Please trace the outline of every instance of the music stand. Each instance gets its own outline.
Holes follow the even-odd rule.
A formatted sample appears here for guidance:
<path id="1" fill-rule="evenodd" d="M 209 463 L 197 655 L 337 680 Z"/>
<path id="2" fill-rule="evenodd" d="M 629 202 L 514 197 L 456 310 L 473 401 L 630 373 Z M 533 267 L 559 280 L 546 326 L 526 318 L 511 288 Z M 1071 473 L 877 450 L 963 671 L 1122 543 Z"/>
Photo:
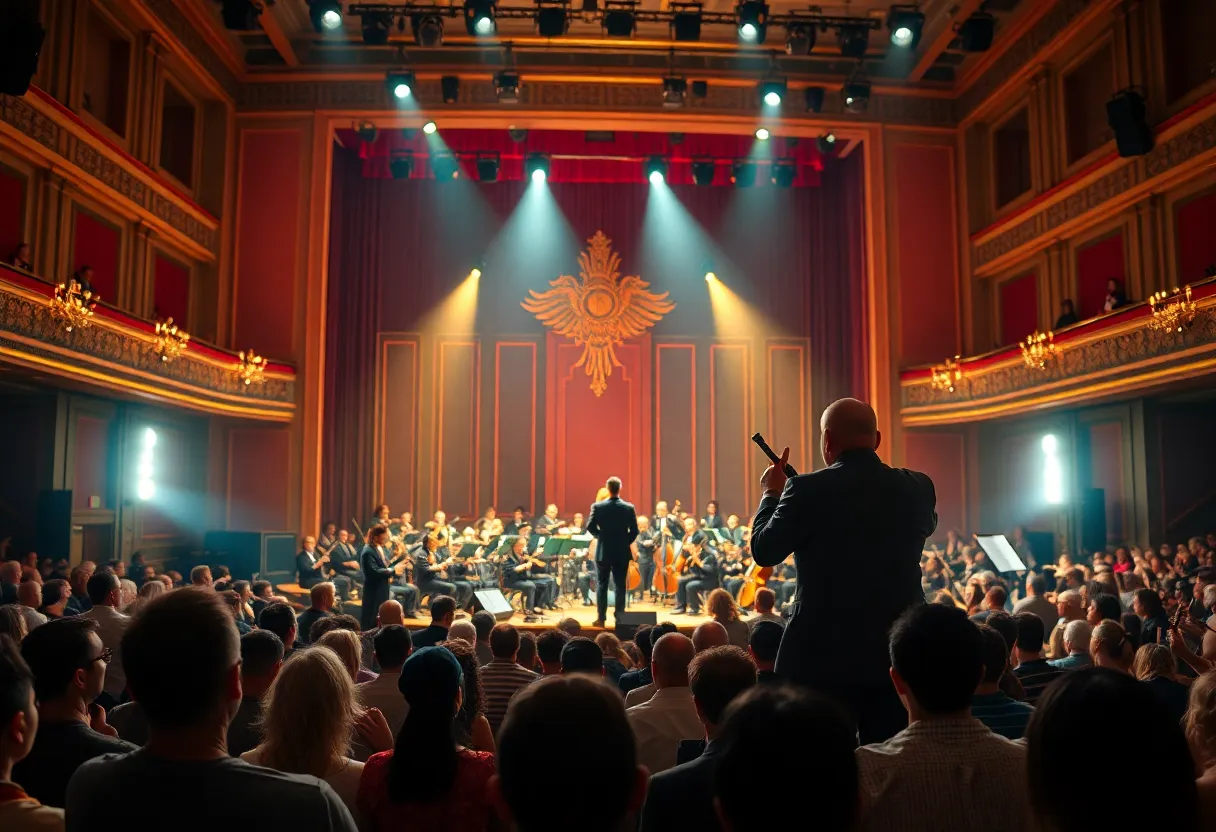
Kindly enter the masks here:
<path id="1" fill-rule="evenodd" d="M 995 534 L 993 535 L 976 535 L 977 543 L 1000 573 L 1022 572 L 1027 568 L 1013 547 L 1008 541 L 1005 535 Z"/>

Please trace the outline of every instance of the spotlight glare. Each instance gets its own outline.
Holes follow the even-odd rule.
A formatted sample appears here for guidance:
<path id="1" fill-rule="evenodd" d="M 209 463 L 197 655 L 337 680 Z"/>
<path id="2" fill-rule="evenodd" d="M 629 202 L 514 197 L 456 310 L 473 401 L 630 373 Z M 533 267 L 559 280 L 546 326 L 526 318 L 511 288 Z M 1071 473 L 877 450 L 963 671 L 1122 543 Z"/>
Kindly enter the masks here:
<path id="1" fill-rule="evenodd" d="M 415 78 L 413 73 L 409 71 L 390 71 L 386 76 L 386 85 L 392 97 L 398 100 L 403 100 L 412 96 L 412 89 L 415 84 Z"/>
<path id="2" fill-rule="evenodd" d="M 664 183 L 667 175 L 668 167 L 667 161 L 662 156 L 653 156 L 648 158 L 645 164 L 645 169 L 649 182 L 653 185 L 659 185 Z"/>
<path id="3" fill-rule="evenodd" d="M 316 31 L 323 33 L 339 29 L 343 24 L 342 4 L 336 0 L 309 0 L 309 16 Z"/>
<path id="4" fill-rule="evenodd" d="M 152 480 L 142 479 L 137 482 L 137 495 L 140 500 L 145 501 L 153 499 L 156 492 L 155 485 Z"/>
<path id="5" fill-rule="evenodd" d="M 394 96 L 400 99 L 406 98 L 410 96 L 411 90 L 408 84 L 402 83 L 398 83 L 394 88 Z"/>
<path id="6" fill-rule="evenodd" d="M 543 154 L 534 153 L 528 154 L 525 158 L 525 171 L 534 183 L 542 183 L 546 181 L 549 170 L 549 158 Z"/>
<path id="7" fill-rule="evenodd" d="M 333 10 L 327 10 L 322 13 L 322 25 L 326 28 L 332 30 L 340 26 L 342 19 L 341 14 Z"/>
<path id="8" fill-rule="evenodd" d="M 890 33 L 890 41 L 893 46 L 900 48 L 914 49 L 919 43 L 926 16 L 914 6 L 905 6 L 895 5 L 890 8 L 886 21 L 886 25 Z"/>
<path id="9" fill-rule="evenodd" d="M 543 170 L 537 169 L 532 172 L 531 177 L 534 182 L 544 182 L 546 178 L 546 174 Z"/>
<path id="10" fill-rule="evenodd" d="M 717 280 L 716 274 L 712 271 L 708 271 L 705 275 L 705 281 L 710 282 Z"/>
<path id="11" fill-rule="evenodd" d="M 758 31 L 756 25 L 749 22 L 739 27 L 739 35 L 745 40 L 752 41 L 756 38 Z"/>
<path id="12" fill-rule="evenodd" d="M 770 131 L 763 127 L 759 127 L 755 132 L 755 136 L 757 140 L 763 141 L 767 141 L 770 137 Z"/>
<path id="13" fill-rule="evenodd" d="M 466 32 L 471 36 L 484 37 L 494 34 L 496 30 L 495 13 L 495 0 L 465 0 L 464 7 L 464 16 Z"/>
<path id="14" fill-rule="evenodd" d="M 1044 453 L 1051 454 L 1057 453 L 1058 445 L 1058 441 L 1055 435 L 1051 434 L 1046 434 L 1041 441 L 1041 446 Z"/>
<path id="15" fill-rule="evenodd" d="M 656 171 L 649 174 L 649 182 L 653 185 L 658 185 L 664 183 L 664 178 L 662 174 Z"/>
<path id="16" fill-rule="evenodd" d="M 153 448 L 157 443 L 158 436 L 156 432 L 153 428 L 149 427 L 145 429 L 143 436 L 143 444 L 145 448 Z"/>
<path id="17" fill-rule="evenodd" d="M 482 272 L 480 268 L 474 267 L 469 271 L 469 277 L 475 280 L 479 279 L 482 276 Z"/>
<path id="18" fill-rule="evenodd" d="M 484 17 L 477 18 L 474 25 L 475 30 L 478 34 L 485 35 L 491 34 L 494 30 L 495 26 L 494 22 L 491 18 L 482 16 Z"/>
<path id="19" fill-rule="evenodd" d="M 437 130 L 437 124 L 433 121 L 427 121 L 423 126 L 423 132 L 428 135 L 434 134 Z"/>
<path id="20" fill-rule="evenodd" d="M 764 42 L 766 34 L 767 19 L 769 10 L 767 4 L 761 0 L 740 0 L 735 9 L 735 15 L 738 35 L 739 39 L 749 43 L 759 44 Z"/>
<path id="21" fill-rule="evenodd" d="M 765 94 L 764 101 L 767 106 L 775 107 L 780 105 L 781 101 L 781 97 L 778 93 L 770 91 Z"/>

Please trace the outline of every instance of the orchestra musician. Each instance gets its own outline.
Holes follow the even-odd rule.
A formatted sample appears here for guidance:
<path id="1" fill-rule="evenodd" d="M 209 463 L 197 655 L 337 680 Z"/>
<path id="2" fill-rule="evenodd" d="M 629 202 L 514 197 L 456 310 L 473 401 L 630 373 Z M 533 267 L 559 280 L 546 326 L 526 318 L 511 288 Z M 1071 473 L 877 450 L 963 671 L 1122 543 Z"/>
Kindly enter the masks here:
<path id="1" fill-rule="evenodd" d="M 351 588 L 362 584 L 362 573 L 358 554 L 351 540 L 351 536 L 345 528 L 337 532 L 333 546 L 329 552 L 329 563 L 335 574 L 335 584 L 343 600 L 349 600 Z M 340 582 L 338 578 L 345 579 Z"/>
<path id="2" fill-rule="evenodd" d="M 663 533 L 664 527 L 666 527 L 666 534 L 673 539 L 680 539 L 683 535 L 682 525 L 677 517 L 669 512 L 668 502 L 664 501 L 658 501 L 655 506 L 655 515 L 651 523 L 656 537 Z"/>
<path id="3" fill-rule="evenodd" d="M 364 594 L 361 613 L 361 626 L 364 631 L 375 627 L 380 604 L 390 599 L 390 585 L 393 579 L 403 571 L 405 566 L 404 561 L 391 566 L 387 557 L 389 534 L 386 526 L 377 524 L 371 527 L 359 558 L 364 578 Z"/>
<path id="4" fill-rule="evenodd" d="M 750 562 L 750 558 L 745 562 L 740 548 L 731 543 L 723 543 L 722 548 L 722 556 L 719 566 L 719 575 L 722 585 L 734 598 L 738 599 L 739 593 L 745 582 L 744 574 Z"/>
<path id="5" fill-rule="evenodd" d="M 419 542 L 410 546 L 403 558 L 403 563 L 405 567 L 402 573 L 395 578 L 390 586 L 391 597 L 401 604 L 405 617 L 410 618 L 422 618 L 419 607 L 421 594 L 417 586 L 411 582 L 411 574 L 414 570 L 418 551 L 424 549 L 424 544 Z"/>
<path id="6" fill-rule="evenodd" d="M 391 533 L 393 522 L 391 515 L 389 506 L 386 504 L 380 504 L 375 507 L 372 518 L 368 525 L 369 529 L 376 525 L 383 525 L 385 529 Z"/>
<path id="7" fill-rule="evenodd" d="M 544 573 L 544 564 L 528 552 L 527 537 L 520 536 L 513 541 L 512 546 L 504 561 L 504 583 L 508 588 L 520 591 L 524 597 L 524 609 L 538 615 L 542 613 L 541 604 L 551 609 L 556 609 L 553 597 L 556 585 L 552 577 Z"/>
<path id="8" fill-rule="evenodd" d="M 428 532 L 415 558 L 415 576 L 419 592 L 432 598 L 447 595 L 456 599 L 458 606 L 465 606 L 461 602 L 466 591 L 471 597 L 471 589 L 466 582 L 461 589 L 461 594 L 457 596 L 457 586 L 448 580 L 448 569 L 450 556 L 451 530 L 448 526 L 445 513 L 441 511 L 436 511 L 432 520 L 426 524 Z"/>
<path id="9" fill-rule="evenodd" d="M 328 522 L 324 524 L 322 532 L 318 538 L 317 549 L 323 554 L 329 554 L 332 550 L 337 541 L 336 536 L 336 524 L 332 522 Z"/>
<path id="10" fill-rule="evenodd" d="M 485 510 L 484 516 L 475 522 L 473 527 L 478 537 L 484 540 L 488 538 L 493 528 L 502 529 L 502 522 L 497 517 L 496 510 L 492 505 Z"/>
<path id="11" fill-rule="evenodd" d="M 638 532 L 635 543 L 640 581 L 639 587 L 635 592 L 635 600 L 641 600 L 645 590 L 650 587 L 653 595 L 653 582 L 655 566 L 654 558 L 657 542 L 656 537 L 651 530 L 649 518 L 643 515 L 637 517 Z"/>
<path id="12" fill-rule="evenodd" d="M 731 539 L 736 546 L 742 546 L 744 542 L 743 536 L 744 528 L 741 524 L 740 517 L 736 514 L 730 514 L 726 520 L 725 532 Z"/>
<path id="13" fill-rule="evenodd" d="M 297 581 L 302 589 L 310 589 L 314 586 L 327 580 L 325 569 L 326 565 L 329 561 L 329 556 L 320 554 L 316 551 L 317 539 L 311 535 L 306 535 L 302 541 L 302 550 L 296 555 L 297 573 Z"/>
<path id="14" fill-rule="evenodd" d="M 705 514 L 701 520 L 701 527 L 706 530 L 721 529 L 725 527 L 724 521 L 718 512 L 718 501 L 711 498 L 706 505 Z"/>
<path id="15" fill-rule="evenodd" d="M 558 519 L 558 508 L 556 504 L 549 504 L 546 508 L 544 514 L 534 522 L 535 532 L 540 535 L 547 536 L 554 534 L 563 523 Z"/>
<path id="16" fill-rule="evenodd" d="M 570 523 L 566 528 L 569 534 L 573 535 L 578 534 L 584 534 L 585 518 L 581 512 L 575 512 Z"/>
<path id="17" fill-rule="evenodd" d="M 403 541 L 408 536 L 416 533 L 416 530 L 412 523 L 412 513 L 407 511 L 402 513 L 398 522 L 391 531 Z"/>
<path id="18" fill-rule="evenodd" d="M 779 610 L 794 600 L 797 584 L 797 572 L 793 554 L 789 554 L 784 561 L 776 566 L 772 575 L 769 579 L 767 585 L 777 595 L 777 609 Z"/>
<path id="19" fill-rule="evenodd" d="M 523 506 L 517 506 L 513 512 L 512 519 L 504 526 L 503 534 L 508 535 L 518 535 L 519 531 L 527 522 L 525 510 Z"/>
<path id="20" fill-rule="evenodd" d="M 707 593 L 718 586 L 717 570 L 718 566 L 716 551 L 709 546 L 706 533 L 696 529 L 696 521 L 689 517 L 686 522 L 686 527 L 690 525 L 692 529 L 683 539 L 681 553 L 685 561 L 684 568 L 677 581 L 676 606 L 672 611 L 673 614 L 682 614 L 686 612 L 695 615 L 700 613 L 700 593 Z"/>

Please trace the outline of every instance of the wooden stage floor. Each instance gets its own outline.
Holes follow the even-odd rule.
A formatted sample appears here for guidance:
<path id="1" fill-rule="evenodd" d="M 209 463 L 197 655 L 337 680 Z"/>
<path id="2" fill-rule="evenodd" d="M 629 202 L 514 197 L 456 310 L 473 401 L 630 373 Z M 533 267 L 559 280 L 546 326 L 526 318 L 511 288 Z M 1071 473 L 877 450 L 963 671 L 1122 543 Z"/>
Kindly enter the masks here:
<path id="1" fill-rule="evenodd" d="M 580 601 L 576 604 L 558 611 L 546 611 L 541 621 L 525 622 L 523 614 L 517 612 L 509 621 L 522 631 L 540 632 L 554 628 L 561 619 L 568 617 L 576 619 L 583 629 L 589 632 L 598 633 L 600 629 L 591 627 L 596 617 L 596 606 L 584 607 Z M 626 611 L 633 613 L 656 613 L 657 622 L 670 621 L 682 632 L 690 633 L 697 625 L 710 620 L 709 615 L 672 615 L 673 603 L 663 607 L 647 601 L 630 603 Z M 406 619 L 406 627 L 423 627 L 430 623 L 429 618 L 423 619 Z M 614 628 L 613 611 L 610 605 L 607 618 L 608 631 Z"/>

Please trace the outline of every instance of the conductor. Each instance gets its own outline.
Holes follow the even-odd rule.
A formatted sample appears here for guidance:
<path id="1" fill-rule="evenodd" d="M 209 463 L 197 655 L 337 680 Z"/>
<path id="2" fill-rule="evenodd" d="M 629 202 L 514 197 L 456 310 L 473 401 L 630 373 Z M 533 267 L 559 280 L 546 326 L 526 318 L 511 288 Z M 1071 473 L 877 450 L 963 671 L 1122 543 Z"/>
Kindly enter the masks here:
<path id="1" fill-rule="evenodd" d="M 632 557 L 632 545 L 638 534 L 636 513 L 633 505 L 620 499 L 621 479 L 611 476 L 606 482 L 609 495 L 607 499 L 594 503 L 591 508 L 586 530 L 598 540 L 595 555 L 597 570 L 597 619 L 592 626 L 601 627 L 605 625 L 607 606 L 608 581 L 610 575 L 615 588 L 614 621 L 619 622 L 624 612 L 627 591 L 626 586 L 628 564 Z"/>
<path id="2" fill-rule="evenodd" d="M 907 726 L 907 717 L 889 676 L 888 631 L 907 607 L 923 602 L 919 563 L 925 540 L 937 526 L 933 481 L 923 473 L 886 466 L 875 453 L 881 441 L 874 410 L 864 402 L 846 397 L 827 406 L 821 418 L 821 452 L 827 468 L 788 478 L 784 470 L 790 449 L 783 451 L 780 465 L 769 466 L 762 476 L 763 496 L 753 519 L 751 549 L 757 564 L 774 567 L 793 552 L 798 582 L 792 614 L 779 649 L 775 670 L 781 677 L 837 697 L 855 715 L 861 744 L 885 741 Z M 874 576 L 862 585 L 862 575 Z"/>

